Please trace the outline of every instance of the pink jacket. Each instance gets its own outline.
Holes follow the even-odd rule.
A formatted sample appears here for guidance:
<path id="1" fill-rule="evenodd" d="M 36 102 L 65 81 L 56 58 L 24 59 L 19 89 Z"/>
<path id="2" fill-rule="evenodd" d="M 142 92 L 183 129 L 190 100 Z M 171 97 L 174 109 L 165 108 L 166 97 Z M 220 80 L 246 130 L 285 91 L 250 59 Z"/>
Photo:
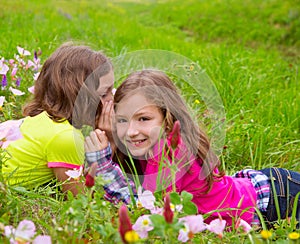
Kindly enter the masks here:
<path id="1" fill-rule="evenodd" d="M 174 168 L 176 172 L 175 183 L 177 193 L 178 192 L 187 191 L 193 195 L 192 201 L 197 205 L 199 214 L 206 214 L 211 213 L 210 217 L 206 219 L 208 223 L 213 219 L 221 217 L 226 221 L 228 225 L 231 225 L 233 218 L 241 217 L 242 219 L 250 224 L 253 218 L 254 208 L 256 205 L 256 192 L 251 182 L 248 178 L 235 178 L 230 176 L 226 176 L 216 179 L 213 184 L 211 189 L 208 193 L 204 193 L 207 189 L 205 177 L 201 177 L 201 166 L 202 160 L 191 156 L 188 161 L 186 148 L 181 141 L 174 152 L 175 158 L 180 159 L 184 159 L 176 163 L 177 167 Z M 169 140 L 165 149 L 161 150 L 157 148 L 163 148 L 164 142 L 161 140 L 154 149 L 154 157 L 148 160 L 145 166 L 144 175 L 143 188 L 154 192 L 161 189 L 166 189 L 167 192 L 172 190 L 171 173 L 171 168 L 175 166 L 172 160 L 172 156 L 167 156 L 166 154 L 167 148 L 171 148 Z M 162 151 L 165 152 L 163 167 L 159 166 Z M 157 189 L 157 177 L 159 177 L 158 181 L 160 189 Z M 214 172 L 217 173 L 219 169 L 215 168 Z"/>

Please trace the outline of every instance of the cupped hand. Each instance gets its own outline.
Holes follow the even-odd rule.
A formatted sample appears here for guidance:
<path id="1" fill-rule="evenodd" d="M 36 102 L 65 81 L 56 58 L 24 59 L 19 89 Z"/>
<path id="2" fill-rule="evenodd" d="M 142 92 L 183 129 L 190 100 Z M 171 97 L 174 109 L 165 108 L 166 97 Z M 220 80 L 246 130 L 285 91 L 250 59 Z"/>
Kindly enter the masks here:
<path id="1" fill-rule="evenodd" d="M 91 132 L 90 135 L 85 138 L 84 149 L 85 147 L 85 152 L 94 152 L 99 151 L 105 149 L 108 145 L 108 139 L 106 135 L 105 131 L 101 131 L 100 129 L 96 129 L 96 130 Z"/>
<path id="2" fill-rule="evenodd" d="M 97 128 L 101 130 L 106 132 L 106 134 L 111 140 L 112 136 L 112 121 L 114 114 L 113 100 L 109 101 L 108 101 L 103 104 L 102 111 L 98 120 L 97 124 Z"/>

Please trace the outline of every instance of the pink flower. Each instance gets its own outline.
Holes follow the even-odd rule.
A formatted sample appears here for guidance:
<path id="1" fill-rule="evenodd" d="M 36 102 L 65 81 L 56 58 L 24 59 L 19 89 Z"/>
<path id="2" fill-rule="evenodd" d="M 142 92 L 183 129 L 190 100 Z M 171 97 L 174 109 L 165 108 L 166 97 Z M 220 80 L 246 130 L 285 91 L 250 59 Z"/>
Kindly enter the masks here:
<path id="1" fill-rule="evenodd" d="M 127 243 L 126 239 L 125 238 L 125 234 L 128 232 L 133 230 L 132 227 L 132 225 L 129 217 L 128 212 L 126 205 L 123 204 L 120 208 L 119 211 L 119 232 L 121 236 L 123 243 Z"/>
<path id="2" fill-rule="evenodd" d="M 32 244 L 50 244 L 52 243 L 51 238 L 50 236 L 44 235 L 39 235 L 33 240 Z"/>
<path id="3" fill-rule="evenodd" d="M 9 89 L 14 95 L 19 96 L 26 94 L 25 93 L 17 89 L 12 88 L 11 86 Z"/>
<path id="4" fill-rule="evenodd" d="M 167 223 L 171 223 L 173 222 L 173 218 L 174 214 L 172 210 L 171 211 L 170 200 L 170 196 L 168 192 L 165 198 L 164 206 L 164 210 L 163 214 Z"/>
<path id="5" fill-rule="evenodd" d="M 20 130 L 20 126 L 23 121 L 23 119 L 19 119 L 21 120 L 9 120 L 4 122 L 0 124 L 0 147 L 5 148 L 12 142 L 19 139 L 23 138 L 23 137 Z"/>
<path id="6" fill-rule="evenodd" d="M 36 81 L 37 80 L 40 73 L 41 72 L 38 72 L 34 74 L 33 77 L 34 81 Z"/>
<path id="7" fill-rule="evenodd" d="M 148 232 L 152 230 L 154 227 L 153 228 L 152 223 L 149 217 L 151 215 L 143 215 L 138 218 L 135 223 L 132 227 L 138 234 L 140 238 L 147 238 L 148 236 Z"/>
<path id="8" fill-rule="evenodd" d="M 40 59 L 39 58 L 35 59 L 33 60 L 35 61 L 29 60 L 28 59 L 27 68 L 29 68 L 33 67 L 34 72 L 35 71 L 38 71 L 41 67 L 40 63 Z"/>
<path id="9" fill-rule="evenodd" d="M 142 193 L 142 189 L 141 185 L 138 189 L 138 203 L 136 204 L 140 205 L 145 208 L 151 211 L 151 210 L 155 209 L 154 202 L 155 202 L 155 198 L 152 192 L 148 190 L 146 190 L 143 192 Z"/>
<path id="10" fill-rule="evenodd" d="M 18 62 L 20 66 L 25 67 L 26 63 L 20 56 L 15 54 L 14 56 L 17 61 Z"/>
<path id="11" fill-rule="evenodd" d="M 25 49 L 18 46 L 17 45 L 17 49 L 20 55 L 23 56 L 28 56 L 32 54 L 27 50 L 25 50 Z"/>
<path id="12" fill-rule="evenodd" d="M 242 228 L 245 233 L 246 233 L 250 232 L 252 228 L 247 222 L 242 219 L 239 219 L 236 224 L 236 229 L 240 227 Z"/>
<path id="13" fill-rule="evenodd" d="M 35 224 L 32 221 L 28 220 L 24 220 L 19 223 L 16 230 L 13 226 L 5 226 L 4 229 L 4 235 L 11 241 L 9 242 L 15 244 L 22 243 L 27 243 L 31 242 L 36 232 Z M 51 237 L 49 236 L 38 235 L 33 241 L 32 243 L 35 244 L 51 244 Z"/>
<path id="14" fill-rule="evenodd" d="M 180 218 L 180 222 L 181 221 L 187 224 L 191 232 L 192 231 L 193 233 L 197 233 L 202 231 L 206 229 L 206 225 L 203 220 L 203 216 L 201 215 L 189 215 L 191 216 L 187 216 Z"/>
<path id="15" fill-rule="evenodd" d="M 184 223 L 184 228 L 180 229 L 178 239 L 180 241 L 185 242 L 192 238 L 194 235 L 195 234 L 200 232 L 206 229 L 206 225 L 203 221 L 203 219 L 202 215 L 190 215 L 192 216 L 187 216 L 179 219 L 179 221 Z"/>
<path id="16" fill-rule="evenodd" d="M 33 94 L 34 94 L 34 86 L 32 86 L 28 88 L 28 91 Z"/>
<path id="17" fill-rule="evenodd" d="M 14 64 L 15 60 L 13 59 L 9 59 L 8 62 L 11 66 Z"/>
<path id="18" fill-rule="evenodd" d="M 208 230 L 216 234 L 221 238 L 223 236 L 223 232 L 225 228 L 226 224 L 226 221 L 221 219 L 214 219 L 216 220 L 212 220 L 208 226 L 207 224 L 207 230 Z"/>
<path id="19" fill-rule="evenodd" d="M 6 75 L 9 69 L 8 64 L 7 66 L 4 62 L 4 58 L 3 57 L 0 61 L 0 75 Z"/>
<path id="20" fill-rule="evenodd" d="M 138 197 L 137 204 L 138 208 L 140 208 L 142 207 L 149 210 L 153 214 L 157 214 L 162 215 L 163 213 L 163 208 L 160 208 L 154 205 L 155 201 L 155 198 L 152 192 L 148 190 L 144 190 L 146 191 L 142 192 L 142 187 L 139 187 L 138 190 Z"/>
<path id="21" fill-rule="evenodd" d="M 12 69 L 11 73 L 11 77 L 14 77 L 16 75 L 18 68 L 16 66 Z"/>
<path id="22" fill-rule="evenodd" d="M 35 226 L 33 222 L 29 220 L 24 220 L 20 222 L 16 230 L 14 227 L 10 226 L 5 226 L 4 231 L 4 235 L 9 238 L 11 243 L 16 240 L 20 240 L 24 242 L 26 241 L 30 241 L 33 237 L 35 234 Z"/>

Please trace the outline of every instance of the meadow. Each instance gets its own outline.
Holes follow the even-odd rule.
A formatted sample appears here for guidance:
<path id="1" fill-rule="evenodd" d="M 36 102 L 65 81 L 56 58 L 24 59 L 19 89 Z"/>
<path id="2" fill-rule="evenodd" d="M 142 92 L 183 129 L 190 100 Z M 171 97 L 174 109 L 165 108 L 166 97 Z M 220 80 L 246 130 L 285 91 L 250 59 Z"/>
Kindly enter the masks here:
<path id="1" fill-rule="evenodd" d="M 182 55 L 196 63 L 206 72 L 221 99 L 225 115 L 224 120 L 225 136 L 219 156 L 228 175 L 247 167 L 258 169 L 269 167 L 283 167 L 300 172 L 300 93 L 299 74 L 300 40 L 300 5 L 298 0 L 281 1 L 277 0 L 260 1 L 256 0 L 194 1 L 190 0 L 150 1 L 8 1 L 0 0 L 1 7 L 0 18 L 0 29 L 2 37 L 0 44 L 0 60 L 16 59 L 18 46 L 30 51 L 31 55 L 26 58 L 33 60 L 35 50 L 42 64 L 53 51 L 64 42 L 72 41 L 91 46 L 94 50 L 101 50 L 108 56 L 112 58 L 135 51 L 151 49 L 165 50 Z M 91 192 L 74 198 L 70 196 L 67 201 L 54 187 L 39 188 L 29 191 L 21 187 L 11 187 L 2 183 L 0 174 L 0 242 L 9 243 L 2 233 L 7 225 L 17 226 L 24 219 L 33 221 L 38 234 L 49 235 L 54 243 L 122 243 L 118 231 L 118 210 L 120 206 L 114 206 L 103 200 L 102 182 L 100 178 L 96 185 L 96 193 L 93 197 Z M 196 233 L 189 243 L 297 243 L 300 234 L 288 220 L 278 221 L 276 229 L 263 232 L 253 230 L 249 234 L 237 231 L 223 233 L 222 239 L 212 232 Z M 0 96 L 5 96 L 5 100 L 0 107 L 0 122 L 20 118 L 22 105 L 32 96 L 28 89 L 34 82 L 33 75 L 38 71 L 24 68 L 18 71 L 20 85 L 11 75 L 7 77 L 7 85 L 2 85 Z M 136 241 L 136 243 L 177 243 L 176 226 L 165 225 L 158 221 L 164 228 L 157 230 L 150 238 Z M 183 95 L 200 120 L 205 118 L 200 97 L 196 97 L 194 87 L 178 83 Z M 143 210 L 136 210 L 129 215 L 132 221 L 136 220 Z M 9 87 L 16 88 L 25 93 L 20 96 L 13 94 Z M 122 80 L 115 80 L 117 86 Z"/>

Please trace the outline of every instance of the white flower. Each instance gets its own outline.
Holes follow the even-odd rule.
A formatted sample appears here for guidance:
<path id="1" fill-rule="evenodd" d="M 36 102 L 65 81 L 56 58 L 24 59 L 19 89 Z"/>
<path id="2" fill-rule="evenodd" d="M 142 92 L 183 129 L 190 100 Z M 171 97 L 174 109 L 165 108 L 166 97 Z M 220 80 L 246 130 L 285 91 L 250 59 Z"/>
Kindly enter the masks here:
<path id="1" fill-rule="evenodd" d="M 0 74 L 2 75 L 6 75 L 7 71 L 8 73 L 9 67 L 4 63 L 4 59 L 3 57 L 0 61 Z"/>
<path id="2" fill-rule="evenodd" d="M 182 242 L 187 242 L 189 239 L 189 233 L 190 231 L 188 225 L 185 223 L 183 228 L 180 229 L 179 232 L 178 240 Z"/>
<path id="3" fill-rule="evenodd" d="M 5 226 L 4 233 L 5 236 L 9 238 L 11 243 L 15 240 L 18 239 L 24 241 L 30 241 L 33 237 L 35 234 L 35 226 L 33 222 L 29 220 L 24 220 L 22 221 L 21 221 L 16 230 L 14 227 L 10 226 Z"/>
<path id="4" fill-rule="evenodd" d="M 154 227 L 153 228 L 152 223 L 149 217 L 151 215 L 142 215 L 137 219 L 135 223 L 132 227 L 138 234 L 140 238 L 147 238 L 148 236 L 148 232 L 152 230 Z"/>
<path id="5" fill-rule="evenodd" d="M 170 203 L 170 207 L 173 212 L 178 211 L 176 212 L 181 212 L 183 208 L 183 205 L 182 204 L 176 205 L 175 205 L 172 203 Z"/>
<path id="6" fill-rule="evenodd" d="M 23 120 L 24 119 L 19 119 L 21 120 L 8 120 L 4 122 L 0 123 L 0 147 L 5 148 L 12 142 L 17 140 L 23 138 L 22 134 L 20 130 L 20 125 L 22 124 Z"/>
<path id="7" fill-rule="evenodd" d="M 179 219 L 179 222 L 183 222 L 184 224 L 184 226 L 179 232 L 178 240 L 185 242 L 190 239 L 191 233 L 192 235 L 200 232 L 206 229 L 206 225 L 203 220 L 203 216 L 201 215 L 189 215 L 191 216 L 186 216 Z"/>
<path id="8" fill-rule="evenodd" d="M 207 224 L 207 230 L 208 230 L 216 234 L 221 237 L 223 236 L 223 232 L 225 228 L 226 224 L 226 221 L 224 220 L 218 219 L 214 219 L 216 220 L 212 220 L 208 226 Z"/>
<path id="9" fill-rule="evenodd" d="M 17 89 L 12 88 L 11 86 L 9 89 L 14 95 L 19 96 L 26 94 L 25 93 Z"/>
<path id="10" fill-rule="evenodd" d="M 243 229 L 245 233 L 249 233 L 250 232 L 252 228 L 247 222 L 242 219 L 240 219 L 238 226 L 239 227 L 241 227 Z"/>
<path id="11" fill-rule="evenodd" d="M 83 171 L 83 167 L 81 166 L 78 171 L 78 169 L 69 170 L 64 173 L 68 176 L 69 176 L 68 180 L 72 179 L 71 178 L 76 180 L 81 176 Z"/>
<path id="12" fill-rule="evenodd" d="M 52 243 L 51 238 L 50 236 L 43 235 L 39 235 L 33 240 L 32 244 L 50 244 Z"/>
<path id="13" fill-rule="evenodd" d="M 5 96 L 0 96 L 0 107 L 2 107 L 5 100 Z"/>
<path id="14" fill-rule="evenodd" d="M 142 193 L 142 188 L 143 187 L 139 186 L 138 191 L 138 200 L 137 204 L 140 205 L 145 208 L 149 210 L 151 210 L 155 209 L 155 204 L 154 206 L 155 198 L 152 192 L 148 190 L 146 190 L 143 192 Z"/>

